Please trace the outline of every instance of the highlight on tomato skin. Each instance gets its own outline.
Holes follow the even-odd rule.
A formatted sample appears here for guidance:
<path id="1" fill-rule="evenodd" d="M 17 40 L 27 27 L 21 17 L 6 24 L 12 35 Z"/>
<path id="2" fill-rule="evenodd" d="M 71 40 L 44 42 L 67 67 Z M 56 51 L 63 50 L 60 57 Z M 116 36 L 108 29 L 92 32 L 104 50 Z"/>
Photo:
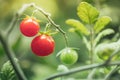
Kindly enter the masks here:
<path id="1" fill-rule="evenodd" d="M 40 26 L 37 20 L 38 19 L 36 19 L 33 17 L 26 17 L 25 20 L 24 18 L 20 24 L 20 30 L 23 35 L 28 37 L 32 37 L 36 35 L 39 31 L 40 30 Z"/>
<path id="2" fill-rule="evenodd" d="M 33 53 L 38 56 L 47 56 L 53 53 L 55 47 L 55 43 L 52 37 L 46 34 L 41 34 L 37 36 L 32 40 L 31 44 L 31 48 Z"/>

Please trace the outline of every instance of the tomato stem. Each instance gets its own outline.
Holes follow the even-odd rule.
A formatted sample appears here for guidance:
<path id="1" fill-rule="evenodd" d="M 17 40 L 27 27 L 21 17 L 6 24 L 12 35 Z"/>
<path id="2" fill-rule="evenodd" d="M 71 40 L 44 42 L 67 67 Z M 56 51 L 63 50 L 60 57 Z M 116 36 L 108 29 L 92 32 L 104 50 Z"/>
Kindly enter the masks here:
<path id="1" fill-rule="evenodd" d="M 37 6 L 34 4 L 33 7 L 37 9 L 38 9 L 38 11 L 42 13 L 48 20 L 55 28 L 59 30 L 59 33 L 60 31 L 63 36 L 64 36 L 65 42 L 65 46 L 68 47 L 68 42 L 67 38 L 66 33 L 63 29 L 61 29 L 60 25 L 55 24 L 55 22 L 51 19 L 50 14 L 46 12 L 41 8 Z"/>

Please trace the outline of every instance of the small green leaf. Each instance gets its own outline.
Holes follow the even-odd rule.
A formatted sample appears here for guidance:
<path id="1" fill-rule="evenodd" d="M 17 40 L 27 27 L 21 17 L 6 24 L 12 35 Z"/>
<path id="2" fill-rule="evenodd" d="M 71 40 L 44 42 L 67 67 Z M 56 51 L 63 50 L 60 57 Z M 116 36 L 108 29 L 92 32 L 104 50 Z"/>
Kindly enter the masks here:
<path id="1" fill-rule="evenodd" d="M 82 23 L 77 20 L 72 19 L 68 19 L 66 22 L 66 24 L 67 24 L 75 28 L 76 30 L 81 32 L 82 34 L 89 35 L 89 31 L 88 30 Z"/>
<path id="2" fill-rule="evenodd" d="M 78 12 L 77 13 L 81 20 L 86 23 L 90 24 L 95 22 L 97 19 L 99 15 L 99 11 L 94 7 L 90 4 L 86 2 L 81 2 L 77 9 Z"/>
<path id="3" fill-rule="evenodd" d="M 106 29 L 104 30 L 97 35 L 97 38 L 96 36 L 94 43 L 95 41 L 94 45 L 96 46 L 96 45 L 100 40 L 102 37 L 109 35 L 115 32 L 114 31 L 113 29 Z"/>
<path id="4" fill-rule="evenodd" d="M 5 62 L 3 66 L 2 66 L 0 74 L 1 80 L 18 80 L 13 68 L 9 60 L 8 62 L 7 60 L 6 64 Z M 17 62 L 17 59 L 14 60 Z"/>
<path id="5" fill-rule="evenodd" d="M 111 20 L 111 18 L 107 16 L 102 16 L 104 17 L 99 18 L 95 24 L 94 28 L 95 32 L 95 33 L 99 33 L 104 27 L 105 29 L 105 27 Z"/>

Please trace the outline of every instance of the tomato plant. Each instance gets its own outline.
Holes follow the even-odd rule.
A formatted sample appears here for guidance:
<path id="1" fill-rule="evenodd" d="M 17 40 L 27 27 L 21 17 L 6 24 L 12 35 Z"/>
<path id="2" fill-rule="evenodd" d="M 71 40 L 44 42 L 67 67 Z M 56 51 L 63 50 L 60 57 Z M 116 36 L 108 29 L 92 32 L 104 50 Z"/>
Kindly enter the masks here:
<path id="1" fill-rule="evenodd" d="M 52 63 L 56 65 L 57 60 L 56 57 L 59 55 L 59 57 L 58 61 L 59 65 L 57 64 L 58 68 L 57 70 L 62 73 L 57 73 L 45 79 L 48 80 L 53 80 L 54 78 L 61 77 L 61 79 L 65 80 L 72 79 L 76 80 L 76 75 L 74 78 L 68 78 L 70 77 L 65 75 L 67 75 L 79 72 L 83 73 L 82 72 L 82 71 L 89 70 L 84 73 L 86 74 L 80 74 L 77 78 L 82 78 L 83 75 L 85 76 L 84 77 L 91 80 L 95 78 L 104 77 L 104 80 L 109 80 L 110 76 L 114 73 L 119 75 L 119 70 L 120 60 L 119 56 L 116 55 L 120 53 L 120 40 L 115 41 L 109 40 L 106 39 L 106 41 L 102 40 L 102 38 L 109 35 L 114 33 L 114 29 L 106 27 L 112 20 L 110 17 L 101 15 L 97 8 L 86 2 L 82 2 L 78 5 L 77 10 L 77 15 L 80 19 L 81 20 L 74 19 L 70 19 L 66 20 L 66 24 L 70 25 L 72 28 L 69 29 L 70 32 L 72 32 L 76 33 L 78 37 L 80 37 L 81 41 L 79 41 L 80 45 L 80 47 L 82 42 L 85 47 L 84 49 L 80 49 L 80 51 L 81 52 L 74 50 L 78 48 L 74 48 L 70 47 L 68 39 L 65 31 L 51 19 L 50 14 L 46 12 L 41 8 L 32 3 L 24 5 L 18 12 L 13 19 L 10 26 L 6 31 L 5 33 L 0 28 L 0 41 L 3 48 L 10 61 L 9 63 L 9 61 L 3 65 L 0 71 L 0 80 L 4 80 L 16 78 L 20 78 L 20 80 L 27 80 L 27 79 L 24 74 L 18 63 L 18 59 L 15 58 L 14 51 L 12 51 L 13 47 L 9 46 L 9 41 L 8 39 L 10 39 L 9 35 L 14 27 L 17 21 L 15 18 L 19 18 L 28 7 L 32 7 L 36 9 L 32 12 L 34 13 L 38 11 L 44 15 L 47 20 L 48 21 L 44 20 L 43 24 L 40 25 L 38 20 L 34 17 L 25 17 L 20 23 L 20 30 L 23 35 L 27 37 L 32 37 L 31 44 L 31 52 L 32 52 L 37 56 L 41 56 L 44 61 L 49 65 L 49 59 L 53 62 Z M 55 48 L 55 42 L 52 36 L 52 35 L 56 33 L 57 32 L 61 33 L 64 38 L 65 42 L 65 43 L 58 42 L 60 46 L 64 44 L 64 48 L 58 53 L 54 52 Z M 47 58 L 53 53 L 57 54 L 57 56 L 53 57 Z M 80 61 L 80 58 L 83 58 L 83 56 L 86 57 L 87 55 L 87 59 L 83 59 L 84 61 L 85 62 Z M 21 44 L 20 43 L 20 41 L 16 40 L 14 44 L 13 45 Z M 36 66 L 32 65 L 38 72 L 42 68 L 36 69 Z M 77 63 L 77 67 L 73 69 L 68 69 L 75 66 Z M 87 51 L 85 52 L 89 54 L 84 55 L 85 51 L 82 51 L 85 50 Z M 79 58 L 80 65 L 76 62 L 78 62 L 78 58 Z M 77 44 L 73 40 L 73 44 Z M 99 0 L 95 2 L 98 4 Z M 44 24 L 45 22 L 46 26 L 44 28 Z M 43 26 L 41 30 L 40 30 L 41 25 L 42 26 Z M 101 67 L 105 67 L 100 69 L 97 69 Z M 27 70 L 34 70 L 32 69 L 31 68 Z M 48 57 L 44 58 L 44 56 L 48 56 Z M 16 72 L 16 76 L 14 72 L 14 70 Z M 55 61 L 52 60 L 52 59 L 55 59 Z M 45 72 L 45 69 L 42 70 Z M 21 39 L 21 37 L 17 39 Z M 44 68 L 46 68 L 45 64 Z M 39 64 L 42 66 L 43 67 L 43 65 Z M 51 63 L 50 66 L 51 64 L 53 68 L 53 66 Z M 44 31 L 42 31 L 43 28 Z M 57 38 L 59 38 L 58 35 Z M 38 14 L 37 17 L 39 16 Z M 92 69 L 94 70 L 90 70 L 91 69 Z M 38 79 L 41 80 L 43 79 Z"/>
<path id="2" fill-rule="evenodd" d="M 39 56 L 47 56 L 53 53 L 55 45 L 55 43 L 52 37 L 46 34 L 42 34 L 37 36 L 32 40 L 31 44 L 31 48 L 34 53 Z"/>
<path id="3" fill-rule="evenodd" d="M 28 37 L 31 37 L 36 35 L 39 31 L 40 27 L 38 22 L 37 19 L 36 19 L 33 17 L 26 17 L 25 20 L 24 18 L 20 24 L 20 30 L 22 34 Z"/>

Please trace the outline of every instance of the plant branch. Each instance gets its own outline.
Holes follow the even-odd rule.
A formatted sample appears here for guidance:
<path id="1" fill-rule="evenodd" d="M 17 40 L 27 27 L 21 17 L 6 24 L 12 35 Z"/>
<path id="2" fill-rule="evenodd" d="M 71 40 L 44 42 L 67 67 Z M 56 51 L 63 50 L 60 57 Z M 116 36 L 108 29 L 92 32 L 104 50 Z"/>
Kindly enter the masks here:
<path id="1" fill-rule="evenodd" d="M 4 35 L 1 31 L 0 33 L 0 40 L 2 44 L 4 50 L 12 65 L 17 75 L 19 80 L 27 80 L 21 68 L 18 63 L 17 64 L 14 60 L 15 56 L 14 53 L 10 47 L 9 48 L 7 37 L 5 36 Z"/>
<path id="2" fill-rule="evenodd" d="M 114 62 L 110 62 L 113 57 L 120 51 L 120 49 L 118 49 L 111 54 L 111 55 L 105 62 L 101 63 L 88 65 L 76 68 L 70 70 L 66 72 L 55 74 L 45 79 L 47 80 L 51 80 L 58 77 L 63 76 L 69 75 L 75 73 L 87 70 L 101 67 L 108 66 L 120 65 L 120 61 Z"/>
<path id="3" fill-rule="evenodd" d="M 107 64 L 105 62 L 97 64 L 93 64 L 80 67 L 72 69 L 66 72 L 55 74 L 45 79 L 46 80 L 53 80 L 55 78 L 62 76 L 70 75 L 71 74 L 83 71 L 88 70 L 95 68 L 101 68 L 99 67 L 109 66 L 120 65 L 120 61 L 116 61 L 118 62 L 111 62 Z"/>
<path id="4" fill-rule="evenodd" d="M 109 73 L 105 76 L 104 80 L 109 80 L 109 79 L 112 74 L 120 69 L 118 65 L 109 72 L 111 73 Z"/>

